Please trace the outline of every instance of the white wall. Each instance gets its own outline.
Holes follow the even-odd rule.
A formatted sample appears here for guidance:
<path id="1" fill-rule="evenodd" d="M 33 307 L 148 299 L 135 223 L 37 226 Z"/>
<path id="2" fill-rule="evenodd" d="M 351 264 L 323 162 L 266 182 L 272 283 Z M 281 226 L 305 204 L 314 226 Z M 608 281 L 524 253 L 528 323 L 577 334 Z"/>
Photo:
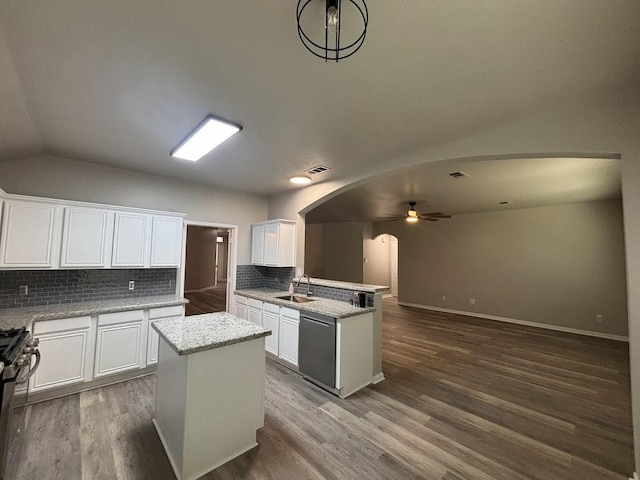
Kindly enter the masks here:
<path id="1" fill-rule="evenodd" d="M 364 223 L 364 242 L 363 283 L 367 284 L 391 286 L 390 260 L 390 245 L 389 236 L 385 234 L 375 236 L 372 223 Z"/>
<path id="2" fill-rule="evenodd" d="M 623 336 L 628 334 L 624 241 L 621 202 L 614 200 L 453 216 L 450 220 L 434 223 L 426 222 L 410 225 L 402 221 L 376 225 L 376 231 L 390 232 L 399 238 L 399 302 L 478 313 L 580 330 Z M 604 321 L 596 322 L 596 314 L 603 315 Z M 475 298 L 474 306 L 468 301 Z"/>
<path id="3" fill-rule="evenodd" d="M 135 207 L 186 213 L 189 220 L 238 225 L 238 265 L 250 264 L 251 223 L 264 220 L 267 216 L 267 202 L 265 197 L 215 188 L 210 186 L 116 168 L 47 155 L 41 155 L 24 159 L 0 162 L 0 187 L 8 193 L 21 194 Z"/>

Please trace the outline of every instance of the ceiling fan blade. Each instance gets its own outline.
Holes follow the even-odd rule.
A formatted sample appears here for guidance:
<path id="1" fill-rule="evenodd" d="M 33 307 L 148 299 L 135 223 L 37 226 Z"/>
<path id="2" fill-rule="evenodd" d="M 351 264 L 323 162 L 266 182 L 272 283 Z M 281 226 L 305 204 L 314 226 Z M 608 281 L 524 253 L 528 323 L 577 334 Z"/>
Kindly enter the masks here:
<path id="1" fill-rule="evenodd" d="M 426 215 L 419 215 L 418 217 L 423 220 L 429 221 L 436 222 L 439 220 L 439 217 L 433 217 Z"/>
<path id="2" fill-rule="evenodd" d="M 433 212 L 429 213 L 423 215 L 426 216 L 437 218 L 450 218 L 453 216 L 440 212 Z"/>

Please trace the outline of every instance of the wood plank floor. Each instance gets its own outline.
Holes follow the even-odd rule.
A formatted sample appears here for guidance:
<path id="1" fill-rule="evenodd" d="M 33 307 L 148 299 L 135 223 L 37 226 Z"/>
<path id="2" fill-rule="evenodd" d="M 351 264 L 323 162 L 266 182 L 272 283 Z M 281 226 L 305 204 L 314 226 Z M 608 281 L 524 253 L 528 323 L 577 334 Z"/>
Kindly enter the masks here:
<path id="1" fill-rule="evenodd" d="M 226 282 L 220 282 L 217 287 L 201 292 L 186 292 L 184 296 L 191 302 L 185 305 L 185 315 L 187 316 L 226 311 L 226 290 L 227 286 Z"/>
<path id="2" fill-rule="evenodd" d="M 383 362 L 386 380 L 343 401 L 304 381 L 299 375 L 269 360 L 267 366 L 265 427 L 258 432 L 259 447 L 205 476 L 207 480 L 242 479 L 361 479 L 508 480 L 626 479 L 633 470 L 628 351 L 624 343 L 553 332 L 471 318 L 399 307 L 392 298 L 384 300 Z M 154 406 L 155 376 L 148 377 L 20 409 L 26 420 L 10 453 L 8 479 L 124 479 L 161 480 L 175 478 L 151 422 Z"/>

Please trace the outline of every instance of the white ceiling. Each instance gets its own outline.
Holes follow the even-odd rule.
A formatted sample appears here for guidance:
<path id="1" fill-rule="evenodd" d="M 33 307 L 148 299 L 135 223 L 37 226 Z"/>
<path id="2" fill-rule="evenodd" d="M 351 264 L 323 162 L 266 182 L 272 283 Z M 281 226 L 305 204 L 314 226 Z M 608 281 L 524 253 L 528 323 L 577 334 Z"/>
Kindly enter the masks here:
<path id="1" fill-rule="evenodd" d="M 520 158 L 516 159 L 450 161 L 430 163 L 378 177 L 365 184 L 347 191 L 325 202 L 306 214 L 306 223 L 358 221 L 385 221 L 385 216 L 406 215 L 409 201 L 417 201 L 416 210 L 422 214 L 439 211 L 455 215 L 502 210 L 554 205 L 568 203 L 616 199 L 621 197 L 620 161 L 616 159 L 582 158 Z M 448 173 L 462 171 L 470 176 L 456 179 L 450 178 Z M 500 201 L 509 201 L 509 205 L 499 205 Z"/>
<path id="2" fill-rule="evenodd" d="M 0 160 L 42 152 L 269 195 L 290 188 L 286 178 L 320 163 L 333 168 L 315 181 L 340 177 L 399 156 L 477 131 L 569 97 L 579 98 L 635 85 L 640 78 L 640 3 L 636 0 L 393 0 L 369 0 L 370 30 L 362 50 L 345 62 L 326 64 L 303 49 L 296 33 L 294 0 L 190 0 L 182 2 L 171 0 L 66 0 L 0 2 Z M 200 162 L 194 164 L 169 158 L 169 153 L 209 112 L 244 125 L 244 130 Z"/>

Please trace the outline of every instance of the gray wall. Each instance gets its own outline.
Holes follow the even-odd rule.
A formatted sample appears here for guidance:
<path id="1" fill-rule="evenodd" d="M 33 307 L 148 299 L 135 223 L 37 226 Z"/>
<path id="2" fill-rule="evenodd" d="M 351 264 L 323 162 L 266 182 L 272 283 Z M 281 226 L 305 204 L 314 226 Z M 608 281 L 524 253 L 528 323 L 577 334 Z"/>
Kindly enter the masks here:
<path id="1" fill-rule="evenodd" d="M 188 226 L 187 231 L 186 254 L 185 291 L 192 291 L 214 286 L 215 282 L 216 238 L 217 236 L 217 229 L 213 228 L 193 226 Z"/>
<path id="2" fill-rule="evenodd" d="M 409 303 L 479 313 L 583 330 L 626 336 L 628 332 L 624 242 L 621 201 L 605 201 L 455 216 L 451 220 L 434 223 L 422 222 L 414 226 L 401 221 L 376 228 L 399 236 L 399 301 Z M 596 313 L 604 316 L 604 322 L 595 321 Z M 470 297 L 476 300 L 475 306 L 469 303 Z"/>
<path id="3" fill-rule="evenodd" d="M 360 222 L 346 222 L 342 223 L 329 223 L 308 225 L 305 237 L 305 272 L 313 277 L 359 283 L 363 283 L 363 232 L 364 224 Z M 306 267 L 309 262 L 310 268 Z"/>
<path id="4" fill-rule="evenodd" d="M 0 162 L 0 187 L 8 193 L 21 194 L 160 210 L 187 213 L 187 220 L 204 221 L 222 224 L 238 225 L 238 264 L 250 264 L 251 223 L 267 219 L 267 203 L 265 197 L 239 192 L 228 191 L 210 186 L 116 168 L 109 167 L 53 156 L 41 155 L 29 158 Z"/>

